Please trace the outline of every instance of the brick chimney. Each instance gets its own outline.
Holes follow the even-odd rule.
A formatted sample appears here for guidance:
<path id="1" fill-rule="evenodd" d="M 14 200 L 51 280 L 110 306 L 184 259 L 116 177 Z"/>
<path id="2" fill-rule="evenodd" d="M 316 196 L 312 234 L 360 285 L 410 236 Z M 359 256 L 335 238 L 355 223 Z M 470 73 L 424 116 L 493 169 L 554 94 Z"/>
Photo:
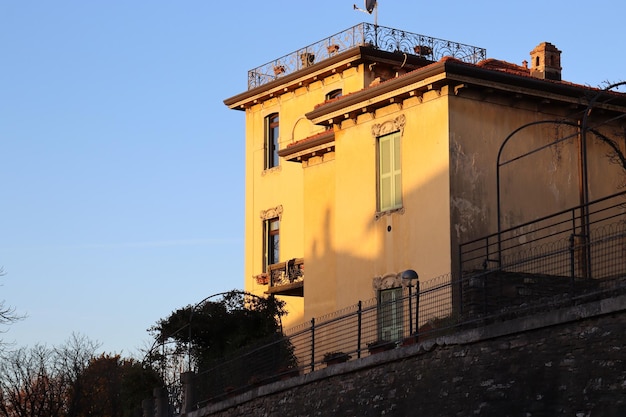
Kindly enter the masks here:
<path id="1" fill-rule="evenodd" d="M 562 71 L 560 60 L 561 51 L 549 42 L 543 42 L 536 47 L 530 52 L 531 62 L 530 74 L 535 77 L 543 79 L 557 80 L 561 81 L 561 69 Z"/>

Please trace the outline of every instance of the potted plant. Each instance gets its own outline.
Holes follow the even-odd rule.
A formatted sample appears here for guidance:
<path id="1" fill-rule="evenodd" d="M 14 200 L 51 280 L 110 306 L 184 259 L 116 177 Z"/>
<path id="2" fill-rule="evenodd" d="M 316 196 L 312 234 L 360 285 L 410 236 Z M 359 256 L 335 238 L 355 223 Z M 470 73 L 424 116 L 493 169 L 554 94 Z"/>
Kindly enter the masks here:
<path id="1" fill-rule="evenodd" d="M 421 45 L 419 45 L 414 47 L 414 52 L 418 55 L 422 56 L 426 55 L 430 55 L 432 54 L 432 50 L 430 47 Z"/>
<path id="2" fill-rule="evenodd" d="M 285 380 L 296 376 L 299 376 L 300 373 L 298 367 L 289 366 L 287 367 L 283 367 L 279 368 L 278 373 L 278 375 L 281 380 Z"/>
<path id="3" fill-rule="evenodd" d="M 261 384 L 262 382 L 262 378 L 256 375 L 254 375 L 250 377 L 248 381 L 248 385 L 253 386 L 257 386 Z"/>
<path id="4" fill-rule="evenodd" d="M 378 340 L 370 343 L 369 342 L 367 346 L 370 354 L 374 354 L 382 352 L 393 349 L 396 347 L 396 343 L 391 341 L 386 340 L 382 339 L 384 340 Z"/>
<path id="5" fill-rule="evenodd" d="M 329 352 L 324 355 L 324 357 L 323 362 L 328 366 L 335 364 L 342 363 L 347 361 L 352 357 L 346 353 L 342 352 Z"/>
<path id="6" fill-rule="evenodd" d="M 262 285 L 267 285 L 269 282 L 269 274 L 265 273 L 263 273 L 255 276 L 255 278 L 257 282 L 257 284 Z"/>

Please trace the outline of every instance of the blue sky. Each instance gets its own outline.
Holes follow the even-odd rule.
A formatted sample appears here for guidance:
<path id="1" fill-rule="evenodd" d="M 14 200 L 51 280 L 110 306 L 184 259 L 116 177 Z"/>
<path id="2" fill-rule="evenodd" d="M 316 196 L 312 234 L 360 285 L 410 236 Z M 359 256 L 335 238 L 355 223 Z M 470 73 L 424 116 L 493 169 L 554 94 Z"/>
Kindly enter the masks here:
<path id="1" fill-rule="evenodd" d="M 248 70 L 366 20 L 373 23 L 372 16 L 352 10 L 353 1 L 321 0 L 316 2 L 286 1 L 131 0 L 55 1 L 0 0 L 0 265 L 4 267 L 0 297 L 27 317 L 0 337 L 19 346 L 37 343 L 59 344 L 75 331 L 101 343 L 104 351 L 134 355 L 150 341 L 146 329 L 178 307 L 194 303 L 211 294 L 243 286 L 244 114 L 224 107 L 223 100 L 246 90 Z M 520 64 L 537 44 L 547 40 L 562 50 L 563 79 L 592 86 L 626 80 L 623 18 L 626 7 L 611 0 L 498 3 L 488 1 L 432 3 L 380 0 L 378 24 L 486 48 L 488 56 Z"/>

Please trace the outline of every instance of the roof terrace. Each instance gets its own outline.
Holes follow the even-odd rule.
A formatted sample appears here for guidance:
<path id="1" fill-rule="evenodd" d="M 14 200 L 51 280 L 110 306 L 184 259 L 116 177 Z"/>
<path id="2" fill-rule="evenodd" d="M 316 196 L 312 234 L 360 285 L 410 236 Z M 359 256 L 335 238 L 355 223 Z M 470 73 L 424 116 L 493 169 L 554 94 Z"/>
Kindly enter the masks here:
<path id="1" fill-rule="evenodd" d="M 371 46 L 382 51 L 406 53 L 420 56 L 432 61 L 437 61 L 443 57 L 448 56 L 470 63 L 476 63 L 486 58 L 486 49 L 451 41 L 431 37 L 391 28 L 367 23 L 361 23 L 357 25 L 248 71 L 248 90 L 264 85 L 281 77 L 320 62 L 346 50 L 360 46 Z"/>

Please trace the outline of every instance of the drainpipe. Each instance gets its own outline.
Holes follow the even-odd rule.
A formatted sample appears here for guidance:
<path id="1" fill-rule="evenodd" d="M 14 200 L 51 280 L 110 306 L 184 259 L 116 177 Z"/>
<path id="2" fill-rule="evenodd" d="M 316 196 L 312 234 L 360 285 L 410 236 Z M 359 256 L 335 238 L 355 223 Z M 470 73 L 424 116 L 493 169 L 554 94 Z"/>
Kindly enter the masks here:
<path id="1" fill-rule="evenodd" d="M 590 278 L 590 261 L 589 240 L 590 234 L 588 205 L 589 201 L 588 178 L 587 153 L 587 137 L 586 133 L 587 127 L 587 116 L 590 112 L 591 108 L 589 107 L 579 124 L 578 130 L 579 130 L 578 152 L 579 166 L 579 190 L 580 218 L 581 232 L 579 236 L 580 242 L 582 246 L 582 276 L 585 278 Z"/>

